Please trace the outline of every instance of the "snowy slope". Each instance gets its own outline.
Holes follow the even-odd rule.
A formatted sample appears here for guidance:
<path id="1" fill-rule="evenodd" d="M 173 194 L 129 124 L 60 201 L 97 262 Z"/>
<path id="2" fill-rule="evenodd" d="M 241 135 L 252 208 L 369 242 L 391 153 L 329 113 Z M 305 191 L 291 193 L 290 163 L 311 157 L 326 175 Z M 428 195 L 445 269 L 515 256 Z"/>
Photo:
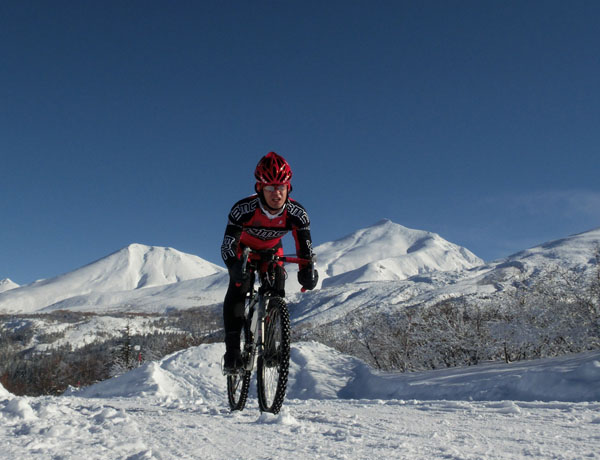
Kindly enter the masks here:
<path id="1" fill-rule="evenodd" d="M 509 292 L 514 289 L 514 283 L 526 280 L 534 281 L 545 274 L 546 270 L 557 270 L 594 273 L 600 260 L 595 257 L 600 254 L 600 228 L 548 242 L 476 268 L 468 272 L 464 272 L 462 277 L 453 285 L 447 284 L 440 289 L 441 292 L 468 293 L 484 295 L 488 293 L 499 292 Z"/>
<path id="2" fill-rule="evenodd" d="M 405 279 L 414 275 L 436 271 L 462 270 L 483 264 L 482 260 L 466 249 L 451 243 L 434 233 L 410 229 L 387 220 L 383 220 L 372 226 L 353 233 L 339 240 L 315 247 L 324 287 L 355 282 L 395 280 Z"/>
<path id="3" fill-rule="evenodd" d="M 97 294 L 139 290 L 151 287 L 162 286 L 186 280 L 209 276 L 225 270 L 194 255 L 186 254 L 171 248 L 153 247 L 137 244 L 132 244 L 110 255 L 83 267 L 65 274 L 8 291 L 0 294 L 0 311 L 23 312 L 37 311 L 67 299 L 92 293 Z"/>
<path id="4" fill-rule="evenodd" d="M 600 228 L 592 230 L 545 243 L 540 245 L 517 253 L 507 258 L 506 261 L 519 261 L 531 265 L 535 265 L 539 266 L 548 262 L 563 261 L 572 266 L 583 265 L 596 263 L 594 255 L 596 254 L 600 255 Z"/>
<path id="5" fill-rule="evenodd" d="M 71 297 L 57 302 L 40 310 L 43 312 L 55 310 L 61 310 L 105 312 L 132 312 L 163 313 L 172 309 L 184 309 L 201 306 L 206 306 L 222 302 L 227 288 L 229 278 L 226 272 L 222 269 L 218 272 L 210 275 L 169 284 L 141 289 L 107 292 L 93 292 L 89 294 Z"/>
<path id="6" fill-rule="evenodd" d="M 0 293 L 13 289 L 17 288 L 20 286 L 18 284 L 7 278 L 5 279 L 0 280 Z"/>
<path id="7" fill-rule="evenodd" d="M 360 361 L 315 343 L 298 343 L 293 346 L 288 395 L 282 413 L 276 416 L 259 413 L 254 387 L 244 412 L 230 413 L 226 404 L 225 379 L 220 372 L 221 345 L 205 345 L 175 353 L 156 363 L 149 363 L 129 373 L 62 397 L 16 397 L 0 387 L 0 436 L 3 458 L 170 459 L 279 459 L 302 458 L 373 459 L 405 458 L 410 459 L 450 458 L 507 459 L 544 458 L 596 458 L 600 448 L 600 356 L 598 352 L 513 364 L 497 364 L 410 374 L 387 374 L 375 372 Z"/>
<path id="8" fill-rule="evenodd" d="M 473 298 L 487 299 L 491 296 L 513 293 L 515 283 L 525 280 L 534 281 L 543 275 L 546 269 L 559 268 L 566 271 L 588 272 L 594 275 L 598 262 L 594 256 L 600 244 L 600 229 L 596 229 L 540 245 L 502 259 L 461 271 L 440 271 L 420 274 L 398 281 L 377 281 L 334 285 L 306 295 L 290 294 L 291 314 L 295 324 L 306 323 L 321 325 L 344 317 L 354 310 L 363 309 L 372 311 L 376 309 L 391 310 L 417 305 L 430 305 L 446 299 L 467 296 Z"/>

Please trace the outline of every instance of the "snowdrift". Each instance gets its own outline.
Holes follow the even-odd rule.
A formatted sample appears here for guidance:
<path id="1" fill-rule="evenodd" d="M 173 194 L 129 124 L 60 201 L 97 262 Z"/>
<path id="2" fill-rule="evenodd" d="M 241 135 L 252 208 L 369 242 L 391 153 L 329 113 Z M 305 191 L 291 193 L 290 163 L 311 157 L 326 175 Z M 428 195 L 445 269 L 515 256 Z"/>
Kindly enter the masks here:
<path id="1" fill-rule="evenodd" d="M 529 401 L 600 401 L 600 351 L 584 353 L 556 358 L 506 364 L 500 363 L 415 373 L 378 373 L 358 359 L 338 352 L 322 344 L 314 342 L 293 343 L 292 349 L 287 398 L 303 400 L 355 399 L 408 400 L 461 400 L 492 401 L 510 400 Z M 218 404 L 225 401 L 225 377 L 221 374 L 220 361 L 225 348 L 221 343 L 200 346 L 175 353 L 156 363 L 148 363 L 126 374 L 80 390 L 72 390 L 69 394 L 84 397 L 113 398 L 117 397 L 134 398 L 150 396 L 175 399 L 191 399 Z"/>

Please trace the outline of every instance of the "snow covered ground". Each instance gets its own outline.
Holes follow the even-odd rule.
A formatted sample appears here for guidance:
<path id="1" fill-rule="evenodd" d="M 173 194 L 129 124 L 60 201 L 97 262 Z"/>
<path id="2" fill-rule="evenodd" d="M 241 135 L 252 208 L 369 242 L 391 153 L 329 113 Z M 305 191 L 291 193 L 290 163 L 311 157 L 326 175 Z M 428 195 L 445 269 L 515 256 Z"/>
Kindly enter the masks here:
<path id="1" fill-rule="evenodd" d="M 407 374 L 384 374 L 375 372 L 358 360 L 316 343 L 298 343 L 293 346 L 288 397 L 282 412 L 277 416 L 259 413 L 253 387 L 247 409 L 240 413 L 231 413 L 226 405 L 225 380 L 220 371 L 221 344 L 205 345 L 175 353 L 156 363 L 149 363 L 117 378 L 58 397 L 14 397 L 0 386 L 0 458 L 15 459 L 222 459 L 355 459 L 404 458 L 499 459 L 542 458 L 569 459 L 600 458 L 600 352 L 585 353 L 566 357 L 509 364 L 488 364 L 474 367 Z"/>

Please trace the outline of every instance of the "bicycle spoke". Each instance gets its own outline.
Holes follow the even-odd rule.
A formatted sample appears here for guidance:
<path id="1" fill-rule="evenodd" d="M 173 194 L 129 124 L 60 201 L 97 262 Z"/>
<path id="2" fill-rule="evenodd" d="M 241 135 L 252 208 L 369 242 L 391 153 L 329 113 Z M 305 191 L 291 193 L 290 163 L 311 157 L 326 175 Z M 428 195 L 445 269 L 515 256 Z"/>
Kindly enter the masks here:
<path id="1" fill-rule="evenodd" d="M 262 411 L 278 413 L 282 405 L 286 390 L 289 365 L 290 342 L 289 317 L 285 302 L 280 298 L 272 298 L 269 305 L 268 314 L 265 320 L 265 329 L 264 352 L 258 363 L 258 388 L 259 404 Z"/>

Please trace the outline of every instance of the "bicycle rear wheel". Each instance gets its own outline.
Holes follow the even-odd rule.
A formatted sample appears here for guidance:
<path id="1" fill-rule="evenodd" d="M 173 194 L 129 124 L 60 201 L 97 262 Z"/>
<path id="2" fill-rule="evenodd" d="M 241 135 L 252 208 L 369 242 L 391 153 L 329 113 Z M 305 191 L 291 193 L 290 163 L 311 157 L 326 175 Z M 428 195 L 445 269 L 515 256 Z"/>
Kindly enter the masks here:
<path id="1" fill-rule="evenodd" d="M 264 326 L 264 353 L 258 358 L 257 369 L 257 383 L 259 407 L 261 411 L 277 414 L 280 410 L 285 397 L 288 377 L 290 352 L 290 322 L 286 302 L 281 297 L 272 297 L 268 303 Z"/>
<path id="2" fill-rule="evenodd" d="M 230 409 L 233 411 L 239 410 L 240 411 L 244 409 L 247 399 L 251 377 L 251 370 L 247 370 L 250 366 L 247 365 L 248 361 L 253 358 L 253 353 L 249 350 L 251 342 L 251 337 L 248 325 L 245 325 L 242 336 L 241 347 L 244 364 L 244 368 L 239 370 L 238 373 L 227 376 L 227 390 Z"/>

